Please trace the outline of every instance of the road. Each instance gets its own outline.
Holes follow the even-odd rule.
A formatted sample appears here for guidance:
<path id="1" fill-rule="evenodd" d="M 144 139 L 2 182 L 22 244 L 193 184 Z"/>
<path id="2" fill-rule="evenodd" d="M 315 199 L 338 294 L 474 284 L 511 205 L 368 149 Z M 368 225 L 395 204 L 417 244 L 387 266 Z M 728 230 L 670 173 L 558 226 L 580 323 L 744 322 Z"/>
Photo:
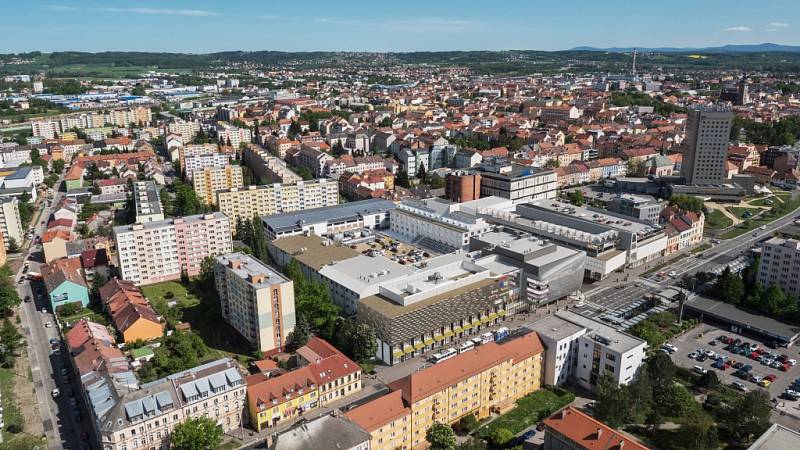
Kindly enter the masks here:
<path id="1" fill-rule="evenodd" d="M 31 301 L 22 303 L 22 319 L 28 338 L 28 354 L 40 412 L 42 416 L 43 425 L 50 449 L 81 449 L 80 433 L 87 430 L 81 427 L 86 423 L 77 423 L 69 405 L 68 393 L 72 388 L 78 396 L 74 379 L 71 385 L 65 383 L 58 371 L 63 364 L 68 368 L 68 359 L 65 353 L 56 356 L 51 350 L 50 339 L 61 339 L 43 287 L 39 282 L 37 287 L 28 282 L 16 285 L 20 296 L 24 299 L 30 296 Z M 29 262 L 31 271 L 41 272 L 40 267 L 44 261 L 40 245 L 31 243 L 23 256 Z M 44 232 L 47 220 L 52 211 L 52 207 L 46 206 L 34 227 L 34 235 L 41 236 Z M 56 387 L 64 394 L 55 400 L 51 393 Z M 55 205 L 63 194 L 57 192 L 51 205 Z M 15 276 L 15 281 L 22 276 L 22 267 Z M 50 327 L 44 326 L 48 322 L 52 323 Z M 79 405 L 81 399 L 76 398 Z M 87 417 L 84 410 L 82 416 Z"/>

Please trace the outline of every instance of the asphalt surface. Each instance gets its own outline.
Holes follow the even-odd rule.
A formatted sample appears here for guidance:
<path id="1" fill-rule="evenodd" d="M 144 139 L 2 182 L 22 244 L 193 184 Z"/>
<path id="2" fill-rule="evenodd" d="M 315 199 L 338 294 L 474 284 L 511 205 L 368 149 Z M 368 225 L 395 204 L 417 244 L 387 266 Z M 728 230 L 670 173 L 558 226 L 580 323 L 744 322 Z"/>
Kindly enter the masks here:
<path id="1" fill-rule="evenodd" d="M 49 449 L 75 449 L 90 448 L 80 439 L 81 431 L 91 435 L 86 421 L 88 417 L 82 403 L 76 381 L 72 379 L 70 383 L 66 383 L 60 372 L 61 366 L 66 367 L 70 377 L 74 378 L 63 343 L 61 355 L 54 354 L 50 343 L 50 339 L 61 339 L 54 316 L 47 299 L 44 287 L 41 282 L 25 282 L 16 285 L 21 299 L 30 296 L 31 301 L 22 303 L 22 315 L 23 323 L 28 333 L 28 351 L 36 394 L 47 440 Z M 40 267 L 43 263 L 43 255 L 40 245 L 31 244 L 23 255 L 30 265 L 29 271 L 41 272 Z M 53 209 L 47 205 L 34 227 L 34 234 L 40 237 L 44 232 L 47 220 Z M 81 422 L 76 420 L 68 395 L 70 389 L 74 390 L 77 407 L 81 409 Z M 57 387 L 62 395 L 54 399 L 51 392 Z M 55 205 L 63 194 L 56 192 L 52 204 Z M 15 276 L 15 281 L 23 277 L 21 268 Z M 52 323 L 50 327 L 44 326 L 48 322 Z"/>

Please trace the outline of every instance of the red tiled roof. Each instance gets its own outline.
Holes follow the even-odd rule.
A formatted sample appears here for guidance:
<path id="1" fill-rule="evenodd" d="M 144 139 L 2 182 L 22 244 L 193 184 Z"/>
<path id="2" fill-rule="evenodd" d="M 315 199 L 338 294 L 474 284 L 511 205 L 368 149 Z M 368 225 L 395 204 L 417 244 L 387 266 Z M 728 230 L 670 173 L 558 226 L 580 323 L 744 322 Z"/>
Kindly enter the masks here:
<path id="1" fill-rule="evenodd" d="M 580 448 L 591 450 L 650 450 L 637 441 L 602 423 L 572 407 L 568 407 L 564 410 L 555 414 L 544 421 L 546 427 L 568 438 Z"/>
<path id="2" fill-rule="evenodd" d="M 350 411 L 344 414 L 344 416 L 355 423 L 367 432 L 371 432 L 391 422 L 400 418 L 411 414 L 411 409 L 404 404 L 401 391 L 395 391 L 388 394 L 381 396 Z"/>

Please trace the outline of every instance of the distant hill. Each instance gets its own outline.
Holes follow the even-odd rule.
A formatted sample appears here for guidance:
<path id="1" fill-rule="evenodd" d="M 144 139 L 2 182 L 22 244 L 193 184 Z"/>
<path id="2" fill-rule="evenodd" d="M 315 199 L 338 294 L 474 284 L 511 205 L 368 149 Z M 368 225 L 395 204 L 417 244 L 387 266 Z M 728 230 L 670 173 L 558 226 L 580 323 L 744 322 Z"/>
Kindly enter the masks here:
<path id="1" fill-rule="evenodd" d="M 570 50 L 577 51 L 595 51 L 625 53 L 630 52 L 635 48 L 641 52 L 681 53 L 693 52 L 708 53 L 756 53 L 771 52 L 800 53 L 800 46 L 785 45 L 770 43 L 764 43 L 762 44 L 752 44 L 730 45 L 715 47 L 707 47 L 695 48 L 687 47 L 683 48 L 673 47 L 619 47 L 601 48 L 584 46 L 576 47 Z"/>

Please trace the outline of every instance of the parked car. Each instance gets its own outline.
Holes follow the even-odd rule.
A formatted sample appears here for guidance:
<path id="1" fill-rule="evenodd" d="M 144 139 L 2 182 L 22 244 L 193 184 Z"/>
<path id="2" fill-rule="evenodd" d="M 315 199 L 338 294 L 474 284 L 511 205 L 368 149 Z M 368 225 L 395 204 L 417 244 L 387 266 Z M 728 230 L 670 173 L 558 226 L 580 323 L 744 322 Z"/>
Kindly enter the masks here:
<path id="1" fill-rule="evenodd" d="M 737 381 L 733 381 L 731 384 L 731 385 L 734 389 L 744 392 L 748 391 L 747 390 L 747 386 L 742 383 Z"/>
<path id="2" fill-rule="evenodd" d="M 54 398 L 58 398 L 60 395 L 60 390 L 57 388 L 56 388 L 51 391 L 51 396 Z"/>
<path id="3" fill-rule="evenodd" d="M 688 357 L 691 359 L 696 359 L 698 355 L 698 353 L 694 351 L 690 353 L 689 352 Z"/>
<path id="4" fill-rule="evenodd" d="M 693 369 L 695 372 L 702 375 L 708 372 L 708 370 L 703 367 L 699 365 L 695 365 Z"/>
<path id="5" fill-rule="evenodd" d="M 663 349 L 667 350 L 670 354 L 675 352 L 678 351 L 678 348 L 671 344 L 667 343 L 663 345 L 662 348 Z"/>
<path id="6" fill-rule="evenodd" d="M 762 379 L 762 380 L 758 382 L 758 385 L 764 387 L 768 387 L 771 383 L 771 381 L 766 379 Z"/>
<path id="7" fill-rule="evenodd" d="M 760 383 L 762 380 L 763 382 L 763 377 L 758 375 L 753 375 L 750 377 L 750 381 L 754 383 Z"/>
<path id="8" fill-rule="evenodd" d="M 777 379 L 777 376 L 774 374 L 769 374 L 764 377 L 764 379 L 770 380 L 768 381 L 773 382 Z"/>

